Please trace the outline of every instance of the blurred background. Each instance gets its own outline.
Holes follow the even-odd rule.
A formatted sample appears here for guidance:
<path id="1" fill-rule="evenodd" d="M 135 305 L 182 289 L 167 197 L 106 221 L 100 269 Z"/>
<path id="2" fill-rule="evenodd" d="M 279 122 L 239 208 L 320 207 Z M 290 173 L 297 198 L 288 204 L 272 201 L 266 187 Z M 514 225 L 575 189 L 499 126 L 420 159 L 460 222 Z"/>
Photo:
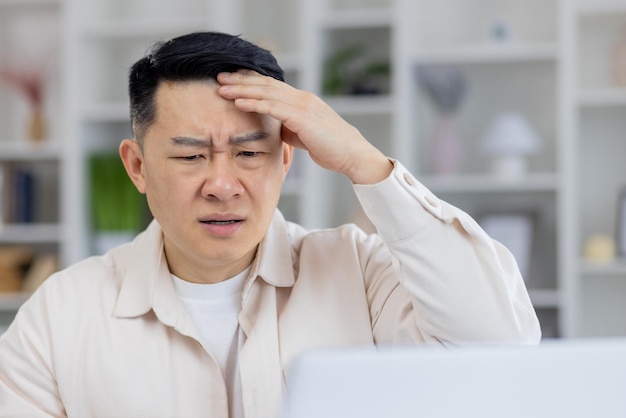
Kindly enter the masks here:
<path id="1" fill-rule="evenodd" d="M 238 34 L 274 52 L 292 84 L 320 95 L 388 156 L 401 160 L 435 194 L 470 213 L 495 238 L 506 244 L 515 254 L 543 328 L 544 339 L 626 335 L 626 139 L 626 0 L 226 0 L 0 0 L 0 333 L 29 294 L 54 270 L 129 240 L 151 220 L 142 196 L 135 192 L 115 154 L 120 140 L 130 136 L 126 83 L 128 68 L 156 41 L 195 30 L 217 30 Z M 309 227 L 328 227 L 351 221 L 370 229 L 346 179 L 318 168 L 303 153 L 298 153 L 279 204 L 286 217 Z"/>

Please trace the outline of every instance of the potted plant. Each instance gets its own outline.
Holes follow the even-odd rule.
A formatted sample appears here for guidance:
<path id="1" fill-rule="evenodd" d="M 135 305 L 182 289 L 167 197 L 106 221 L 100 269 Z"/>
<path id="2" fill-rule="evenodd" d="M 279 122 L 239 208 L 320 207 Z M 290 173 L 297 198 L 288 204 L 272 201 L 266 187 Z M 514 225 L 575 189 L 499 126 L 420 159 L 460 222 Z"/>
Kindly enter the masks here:
<path id="1" fill-rule="evenodd" d="M 339 49 L 326 60 L 324 66 L 323 93 L 330 96 L 339 95 L 370 95 L 383 94 L 388 88 L 389 78 L 391 69 L 388 61 L 382 60 L 376 60 L 369 58 L 367 48 L 362 44 L 352 44 Z"/>
<path id="2" fill-rule="evenodd" d="M 132 240 L 135 234 L 143 228 L 146 210 L 145 198 L 136 189 L 128 177 L 119 156 L 115 153 L 101 153 L 93 155 L 89 158 L 91 218 L 94 235 L 94 251 L 100 255 L 118 244 Z"/>

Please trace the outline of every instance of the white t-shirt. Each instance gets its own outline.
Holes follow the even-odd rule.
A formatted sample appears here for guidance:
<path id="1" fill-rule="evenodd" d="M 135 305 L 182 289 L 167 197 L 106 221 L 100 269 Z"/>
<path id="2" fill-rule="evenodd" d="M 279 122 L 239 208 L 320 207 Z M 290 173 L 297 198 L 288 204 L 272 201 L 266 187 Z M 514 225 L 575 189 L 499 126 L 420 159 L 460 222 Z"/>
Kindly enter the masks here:
<path id="1" fill-rule="evenodd" d="M 201 284 L 188 282 L 172 275 L 174 286 L 190 317 L 196 327 L 199 331 L 202 344 L 213 356 L 221 367 L 227 387 L 229 400 L 230 418 L 243 417 L 243 408 L 241 386 L 238 370 L 238 354 L 240 349 L 238 315 L 241 309 L 241 296 L 244 282 L 249 273 L 249 268 L 236 276 L 225 281 L 213 284 Z"/>

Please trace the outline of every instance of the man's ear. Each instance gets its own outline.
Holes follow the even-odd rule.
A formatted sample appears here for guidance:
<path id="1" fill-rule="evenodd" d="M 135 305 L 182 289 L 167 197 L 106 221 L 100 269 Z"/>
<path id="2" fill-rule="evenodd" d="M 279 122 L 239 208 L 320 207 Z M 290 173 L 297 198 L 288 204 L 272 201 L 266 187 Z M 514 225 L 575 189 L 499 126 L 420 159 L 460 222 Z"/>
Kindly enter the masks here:
<path id="1" fill-rule="evenodd" d="M 292 163 L 293 157 L 293 146 L 284 142 L 282 143 L 283 151 L 283 160 L 284 174 L 283 179 L 285 178 L 289 170 Z"/>
<path id="2" fill-rule="evenodd" d="M 119 149 L 119 154 L 128 175 L 140 193 L 145 194 L 146 190 L 146 185 L 144 169 L 143 153 L 138 143 L 132 139 L 124 139 L 121 143 Z"/>

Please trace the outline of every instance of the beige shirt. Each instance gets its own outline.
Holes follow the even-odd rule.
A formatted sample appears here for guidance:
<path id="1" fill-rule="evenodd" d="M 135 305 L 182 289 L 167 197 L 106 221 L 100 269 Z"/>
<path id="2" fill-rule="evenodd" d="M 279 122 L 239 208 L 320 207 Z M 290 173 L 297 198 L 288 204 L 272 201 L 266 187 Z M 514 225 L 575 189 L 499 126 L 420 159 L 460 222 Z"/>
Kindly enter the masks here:
<path id="1" fill-rule="evenodd" d="M 489 238 L 467 214 L 435 197 L 397 162 L 391 177 L 376 185 L 353 187 L 378 235 L 367 235 L 352 225 L 311 232 L 286 221 L 278 211 L 259 249 L 244 287 L 239 321 L 243 340 L 239 360 L 245 417 L 279 417 L 283 391 L 288 388 L 290 364 L 297 354 L 312 348 L 356 345 L 422 343 L 461 343 L 473 341 L 502 341 L 535 344 L 540 340 L 540 327 L 515 261 L 506 249 Z M 11 418 L 49 416 L 92 417 L 228 417 L 226 386 L 219 366 L 201 345 L 199 335 L 176 294 L 163 252 L 161 228 L 155 221 L 131 243 L 117 248 L 104 256 L 89 258 L 54 275 L 24 304 L 8 331 L 0 339 L 0 416 Z"/>

